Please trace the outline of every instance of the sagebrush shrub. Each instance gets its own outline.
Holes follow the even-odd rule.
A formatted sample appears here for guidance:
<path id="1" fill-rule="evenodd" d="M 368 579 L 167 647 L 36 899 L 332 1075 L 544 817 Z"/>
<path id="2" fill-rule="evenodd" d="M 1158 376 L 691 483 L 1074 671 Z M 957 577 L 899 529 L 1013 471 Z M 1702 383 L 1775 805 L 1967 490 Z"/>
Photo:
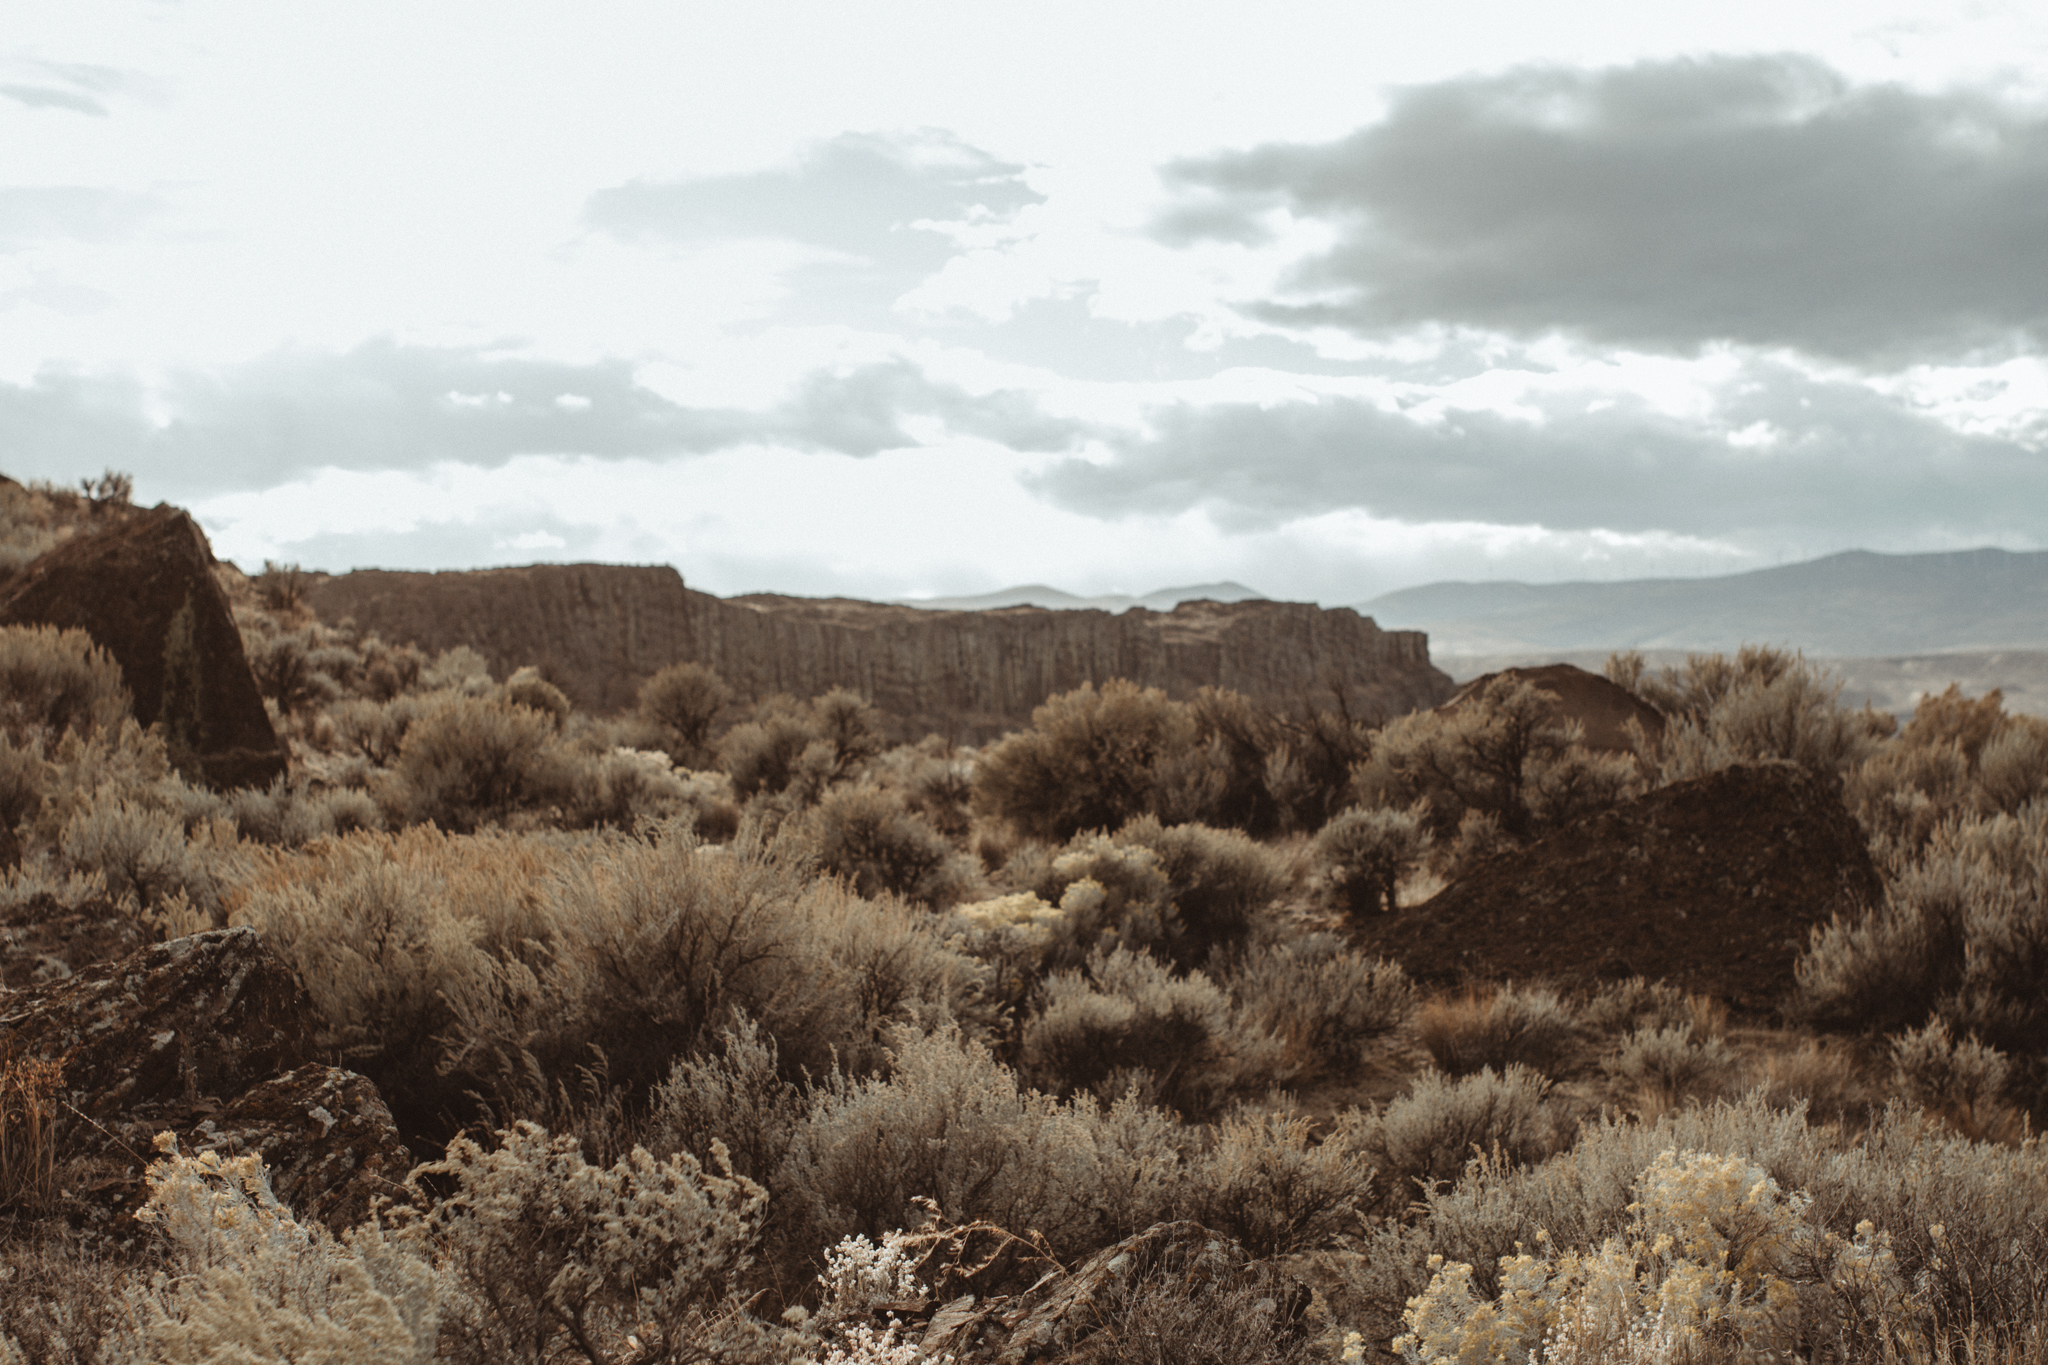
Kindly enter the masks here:
<path id="1" fill-rule="evenodd" d="M 450 1143 L 445 1159 L 418 1168 L 412 1178 L 439 1177 L 455 1185 L 425 1216 L 426 1235 L 450 1274 L 465 1291 L 447 1305 L 472 1356 L 538 1364 L 555 1358 L 552 1341 L 560 1336 L 594 1365 L 602 1365 L 631 1331 L 653 1359 L 677 1359 L 703 1329 L 707 1310 L 725 1297 L 735 1277 L 748 1266 L 768 1201 L 761 1185 L 733 1173 L 714 1146 L 721 1173 L 710 1173 L 687 1152 L 660 1162 L 639 1148 L 609 1168 L 588 1165 L 572 1139 L 553 1137 L 533 1123 L 520 1122 L 501 1132 L 492 1151 L 464 1137 Z"/>
<path id="2" fill-rule="evenodd" d="M 1653 758 L 1665 783 L 1704 776 L 1735 764 L 1774 760 L 1793 762 L 1822 774 L 1841 774 L 1872 755 L 1897 724 L 1891 716 L 1868 708 L 1853 712 L 1840 707 L 1841 682 L 1795 654 L 1766 647 L 1744 646 L 1733 660 L 1719 654 L 1690 656 L 1683 667 L 1644 675 L 1635 690 L 1670 718 Z"/>
<path id="3" fill-rule="evenodd" d="M 1374 1113 L 1353 1112 L 1340 1139 L 1377 1173 L 1374 1185 L 1383 1208 L 1396 1209 L 1438 1183 L 1455 1180 L 1473 1158 L 1496 1154 L 1518 1166 L 1549 1157 L 1561 1144 L 1558 1118 L 1549 1102 L 1551 1083 L 1544 1077 L 1517 1064 L 1498 1071 L 1489 1068 L 1459 1079 L 1428 1071 L 1416 1079 L 1409 1091 Z"/>
<path id="4" fill-rule="evenodd" d="M 1492 816 L 1511 839 L 1522 842 L 1545 830 L 1612 805 L 1641 788 L 1635 758 L 1585 749 L 1578 723 L 1555 719 L 1556 696 L 1530 683 L 1502 675 L 1452 708 L 1414 713 L 1392 722 L 1381 731 L 1368 759 L 1354 770 L 1354 788 L 1362 806 L 1425 809 L 1432 834 L 1448 835 L 1470 811 Z"/>
<path id="5" fill-rule="evenodd" d="M 873 707 L 856 693 L 837 688 L 806 703 L 786 696 L 770 697 L 754 705 L 747 720 L 731 728 L 718 740 L 717 755 L 741 800 L 760 794 L 790 793 L 801 804 L 813 803 L 829 785 L 853 776 L 881 751 L 881 722 Z"/>
<path id="6" fill-rule="evenodd" d="M 431 823 L 459 833 L 502 821 L 519 810 L 564 806 L 574 798 L 578 766 L 570 749 L 557 737 L 552 716 L 511 702 L 456 695 L 426 709 L 408 728 L 398 748 L 384 798 L 407 823 Z"/>
<path id="7" fill-rule="evenodd" d="M 640 686 L 636 703 L 639 716 L 657 728 L 669 753 L 679 764 L 696 764 L 708 755 L 712 729 L 732 699 L 731 689 L 713 669 L 693 661 L 664 666 Z"/>
<path id="8" fill-rule="evenodd" d="M 1955 1040 L 1942 1020 L 1935 1019 L 1922 1028 L 1899 1035 L 1890 1046 L 1893 1075 L 1900 1094 L 1914 1104 L 1955 1121 L 1967 1131 L 1982 1132 L 2012 1073 L 2009 1059 L 1996 1049 L 1984 1046 L 1974 1035 Z"/>
<path id="9" fill-rule="evenodd" d="M 1190 1164 L 1186 1179 L 1189 1217 L 1236 1239 L 1257 1259 L 1267 1259 L 1320 1248 L 1360 1227 L 1369 1202 L 1372 1171 L 1351 1145 L 1341 1141 L 1313 1142 L 1309 1120 L 1280 1114 L 1230 1116 L 1219 1126 L 1213 1143 Z"/>
<path id="10" fill-rule="evenodd" d="M 1343 811 L 1322 828 L 1316 836 L 1315 849 L 1330 879 L 1354 914 L 1397 910 L 1399 880 L 1416 866 L 1432 841 L 1428 830 L 1415 810 L 1353 808 Z"/>
<path id="11" fill-rule="evenodd" d="M 550 717 L 558 734 L 565 728 L 573 710 L 573 705 L 563 691 L 545 678 L 537 667 L 527 666 L 515 671 L 506 681 L 501 691 L 504 700 Z"/>
<path id="12" fill-rule="evenodd" d="M 113 1362 L 213 1365 L 223 1361 L 348 1360 L 370 1365 L 420 1365 L 436 1359 L 443 1284 L 415 1240 L 390 1237 L 373 1221 L 338 1242 L 317 1224 L 300 1224 L 273 1193 L 263 1161 L 253 1153 L 227 1159 L 212 1151 L 186 1156 L 167 1132 L 158 1142 L 165 1154 L 145 1174 L 151 1195 L 136 1219 L 160 1232 L 179 1275 L 126 1289 L 127 1325 L 104 1342 L 100 1358 Z"/>
<path id="13" fill-rule="evenodd" d="M 1239 1028 L 1272 1035 L 1281 1042 L 1288 1080 L 1298 1083 L 1326 1074 L 1341 1076 L 1356 1068 L 1376 1042 L 1405 1022 L 1414 1007 L 1416 992 L 1398 963 L 1363 956 L 1335 935 L 1313 935 L 1287 942 L 1256 947 L 1246 953 L 1227 982 L 1237 1005 Z"/>
<path id="14" fill-rule="evenodd" d="M 869 898 L 892 893 L 926 905 L 943 906 L 956 900 L 973 885 L 972 868 L 950 842 L 926 821 L 909 810 L 896 793 L 873 787 L 842 786 L 827 793 L 810 815 L 820 869 L 845 878 L 856 893 Z"/>
<path id="15" fill-rule="evenodd" d="M 1639 1029 L 1628 1034 L 1617 1053 L 1602 1060 L 1602 1066 L 1612 1081 L 1650 1096 L 1668 1105 L 1687 1097 L 1715 1094 L 1732 1075 L 1736 1058 L 1721 1039 L 1711 1036 L 1696 1036 L 1690 1021 L 1672 1027 Z"/>
<path id="16" fill-rule="evenodd" d="M 52 739 L 66 730 L 93 731 L 119 726 L 130 710 L 130 701 L 118 663 L 83 630 L 13 625 L 0 627 L 0 727 L 19 745 L 38 733 Z"/>
<path id="17" fill-rule="evenodd" d="M 974 779 L 974 807 L 991 818 L 1006 821 L 1028 837 L 1061 842 L 1087 830 L 1110 830 L 1152 810 L 1162 764 L 1187 754 L 1197 746 L 1196 726 L 1189 709 L 1158 690 L 1114 679 L 1098 690 L 1091 684 L 1049 698 L 1033 711 L 1032 726 L 985 747 L 978 758 Z"/>
<path id="18" fill-rule="evenodd" d="M 1440 998 L 1423 1005 L 1417 1016 L 1417 1037 L 1439 1068 L 1451 1075 L 1463 1075 L 1488 1067 L 1497 1069 L 1518 1063 L 1553 1075 L 1575 1047 L 1577 1021 L 1571 1008 L 1556 992 L 1545 988 L 1520 988 L 1511 986 Z"/>
<path id="19" fill-rule="evenodd" d="M 1196 823 L 1162 826 L 1157 819 L 1147 815 L 1125 825 L 1114 837 L 1120 845 L 1150 850 L 1155 855 L 1176 915 L 1179 932 L 1167 946 L 1177 961 L 1188 964 L 1204 960 L 1212 949 L 1235 945 L 1244 937 L 1255 917 L 1286 889 L 1287 876 L 1280 858 L 1269 848 L 1236 831 L 1216 829 Z"/>
<path id="20" fill-rule="evenodd" d="M 776 1191 L 804 1211 L 804 1241 L 815 1250 L 853 1232 L 875 1239 L 917 1221 L 915 1200 L 928 1197 L 955 1224 L 979 1220 L 1041 1232 L 1056 1255 L 1069 1262 L 1170 1214 L 1181 1171 L 1177 1126 L 1156 1112 L 1123 1101 L 1105 1111 L 1088 1095 L 1067 1103 L 1019 1087 L 1017 1079 L 982 1047 L 949 1029 L 926 1034 L 898 1034 L 890 1074 L 861 1080 L 837 1071 L 827 1078 L 790 1147 Z"/>
<path id="21" fill-rule="evenodd" d="M 1821 1026 L 1874 1033 L 1897 1033 L 1938 1017 L 1955 1033 L 1974 1034 L 1986 1044 L 2019 1058 L 2048 1053 L 2048 1005 L 2038 986 L 2048 975 L 2048 806 L 2027 807 L 2020 818 L 2001 816 L 1962 822 L 1890 879 L 1883 902 L 1857 917 L 1837 919 L 1817 929 L 1797 966 L 1799 1012 Z"/>
<path id="22" fill-rule="evenodd" d="M 1022 1064 L 1035 1083 L 1064 1096 L 1085 1090 L 1108 1102 L 1134 1086 L 1143 1097 L 1193 1115 L 1206 1111 L 1236 1079 L 1239 1067 L 1258 1064 L 1253 1055 L 1276 1050 L 1268 1037 L 1233 1030 L 1228 996 L 1200 972 L 1179 976 L 1147 953 L 1120 948 L 1090 959 L 1086 972 L 1056 972 L 1044 985 L 1044 1008 L 1026 1023 L 1022 1032 Z"/>

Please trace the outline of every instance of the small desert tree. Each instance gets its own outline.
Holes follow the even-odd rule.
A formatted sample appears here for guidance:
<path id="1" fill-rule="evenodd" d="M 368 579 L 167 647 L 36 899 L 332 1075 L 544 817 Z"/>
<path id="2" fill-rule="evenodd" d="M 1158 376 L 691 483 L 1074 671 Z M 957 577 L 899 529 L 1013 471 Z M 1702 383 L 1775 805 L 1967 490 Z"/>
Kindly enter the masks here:
<path id="1" fill-rule="evenodd" d="M 707 751 L 712 728 L 731 700 L 731 689 L 713 669 L 694 661 L 667 665 L 642 684 L 637 697 L 637 710 L 642 719 L 657 729 L 672 757 L 679 763 L 695 765 Z"/>

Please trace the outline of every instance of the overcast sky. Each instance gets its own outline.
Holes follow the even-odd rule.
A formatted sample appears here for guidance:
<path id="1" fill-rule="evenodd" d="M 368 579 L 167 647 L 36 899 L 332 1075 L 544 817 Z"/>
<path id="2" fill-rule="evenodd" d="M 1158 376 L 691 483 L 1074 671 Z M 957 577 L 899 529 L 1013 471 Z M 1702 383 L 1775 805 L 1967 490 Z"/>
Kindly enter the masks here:
<path id="1" fill-rule="evenodd" d="M 2048 545 L 2048 10 L 2037 3 L 1285 3 L 453 3 L 8 0 L 0 32 L 0 473 L 70 483 L 108 468 L 134 473 L 139 498 L 193 508 L 224 558 L 334 569 L 598 560 L 671 563 L 704 590 L 888 596 L 971 593 L 1033 581 L 1087 594 L 1233 579 L 1271 595 L 1337 604 L 1444 577 L 1544 580 L 1732 572 L 1857 547 L 1891 551 Z"/>

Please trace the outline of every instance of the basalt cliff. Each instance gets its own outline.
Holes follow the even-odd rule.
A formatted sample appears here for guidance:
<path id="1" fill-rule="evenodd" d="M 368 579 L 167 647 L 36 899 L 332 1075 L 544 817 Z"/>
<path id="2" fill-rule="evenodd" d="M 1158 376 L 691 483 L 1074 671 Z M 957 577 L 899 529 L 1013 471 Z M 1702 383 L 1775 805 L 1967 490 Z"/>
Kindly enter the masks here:
<path id="1" fill-rule="evenodd" d="M 363 570 L 312 580 L 305 597 L 321 617 L 434 651 L 466 645 L 486 656 L 497 674 L 532 663 L 583 709 L 604 713 L 629 707 L 642 680 L 669 663 L 695 660 L 716 669 L 744 700 L 780 693 L 807 697 L 842 685 L 868 696 L 906 738 L 934 732 L 960 742 L 979 742 L 1027 724 L 1033 708 L 1053 693 L 1124 677 L 1183 698 L 1206 686 L 1228 688 L 1282 709 L 1341 706 L 1360 718 L 1384 718 L 1441 702 L 1454 691 L 1449 677 L 1432 666 L 1422 632 L 1383 630 L 1351 609 L 1266 601 L 1184 603 L 1171 612 L 1067 611 L 1025 607 L 978 611 L 938 611 L 844 599 L 808 599 L 763 595 L 726 599 L 689 589 L 673 568 L 580 564 L 432 573 Z"/>

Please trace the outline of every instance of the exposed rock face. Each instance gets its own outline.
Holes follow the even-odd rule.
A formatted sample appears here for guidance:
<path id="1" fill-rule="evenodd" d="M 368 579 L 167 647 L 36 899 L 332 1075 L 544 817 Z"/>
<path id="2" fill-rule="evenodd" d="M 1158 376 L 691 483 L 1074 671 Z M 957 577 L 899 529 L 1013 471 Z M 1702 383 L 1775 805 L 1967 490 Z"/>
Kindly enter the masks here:
<path id="1" fill-rule="evenodd" d="M 0 624 L 44 624 L 85 630 L 120 664 L 138 722 L 162 723 L 172 760 L 185 776 L 221 787 L 266 785 L 287 770 L 288 753 L 274 732 L 248 664 L 225 594 L 213 577 L 214 558 L 199 526 L 181 509 L 161 506 L 75 536 L 35 560 L 0 593 Z"/>
<path id="2" fill-rule="evenodd" d="M 1052 611 L 1029 607 L 973 612 L 937 611 L 848 600 L 756 596 L 726 600 L 688 589 L 671 567 L 573 565 L 442 573 L 358 572 L 317 581 L 307 590 L 307 601 L 329 622 L 352 616 L 359 627 L 433 651 L 466 644 L 484 655 L 499 674 L 534 663 L 580 707 L 602 713 L 629 707 L 641 681 L 669 663 L 692 660 L 713 667 L 744 700 L 784 692 L 806 698 L 839 685 L 864 693 L 910 737 L 933 731 L 964 742 L 979 742 L 1027 724 L 1032 708 L 1054 693 L 1122 677 L 1184 697 L 1207 685 L 1233 689 L 1272 706 L 1331 705 L 1339 695 L 1355 716 L 1392 716 L 1441 701 L 1453 691 L 1448 677 L 1430 665 L 1424 635 L 1384 631 L 1354 612 L 1289 602 L 1185 603 L 1172 612 Z"/>
<path id="3" fill-rule="evenodd" d="M 254 1152 L 263 1157 L 277 1194 L 302 1222 L 318 1221 L 339 1232 L 367 1220 L 379 1195 L 403 1198 L 402 1184 L 414 1163 L 375 1084 L 359 1074 L 328 1066 L 310 1064 L 257 1086 L 229 1103 L 216 1117 L 202 1121 L 187 1144 L 187 1150 L 218 1149 L 228 1156 Z"/>
<path id="4" fill-rule="evenodd" d="M 232 1097 L 310 1060 L 311 1006 L 292 971 L 273 955 L 251 928 L 213 930 L 155 945 L 115 963 L 96 964 L 62 983 L 0 999 L 0 1047 L 19 1055 L 65 1059 L 64 1086 L 80 1111 L 97 1119 L 152 1102 L 196 1096 Z"/>
<path id="5" fill-rule="evenodd" d="M 366 1218 L 376 1195 L 395 1192 L 412 1162 L 375 1084 L 358 1074 L 309 1062 L 311 1005 L 296 979 L 248 927 L 209 931 L 151 946 L 117 961 L 88 964 L 66 979 L 0 997 L 0 1055 L 63 1061 L 60 1092 L 77 1112 L 60 1114 L 58 1153 L 100 1216 L 134 1212 L 148 1196 L 142 1176 L 158 1132 L 173 1131 L 186 1152 L 258 1153 L 270 1168 L 274 1189 L 299 1217 L 342 1231 Z"/>
<path id="6" fill-rule="evenodd" d="M 1605 677 L 1566 663 L 1534 667 L 1517 667 L 1483 675 L 1461 686 L 1454 697 L 1438 709 L 1455 710 L 1496 678 L 1529 683 L 1557 697 L 1551 713 L 1558 720 L 1575 720 L 1583 727 L 1585 748 L 1624 752 L 1632 751 L 1634 747 L 1627 725 L 1633 719 L 1650 739 L 1662 736 L 1666 719 L 1657 709 Z"/>
<path id="7" fill-rule="evenodd" d="M 1789 763 L 1737 767 L 1665 788 L 1551 833 L 1524 848 L 1487 858 L 1418 907 L 1358 918 L 1352 931 L 1361 948 L 1393 958 L 1419 979 L 1447 984 L 1468 976 L 1494 980 L 1547 978 L 1567 985 L 1639 975 L 1714 996 L 1754 1015 L 1775 1012 L 1787 1002 L 1794 984 L 1794 965 L 1815 925 L 1875 902 L 1883 890 L 1860 830 L 1831 784 Z"/>

